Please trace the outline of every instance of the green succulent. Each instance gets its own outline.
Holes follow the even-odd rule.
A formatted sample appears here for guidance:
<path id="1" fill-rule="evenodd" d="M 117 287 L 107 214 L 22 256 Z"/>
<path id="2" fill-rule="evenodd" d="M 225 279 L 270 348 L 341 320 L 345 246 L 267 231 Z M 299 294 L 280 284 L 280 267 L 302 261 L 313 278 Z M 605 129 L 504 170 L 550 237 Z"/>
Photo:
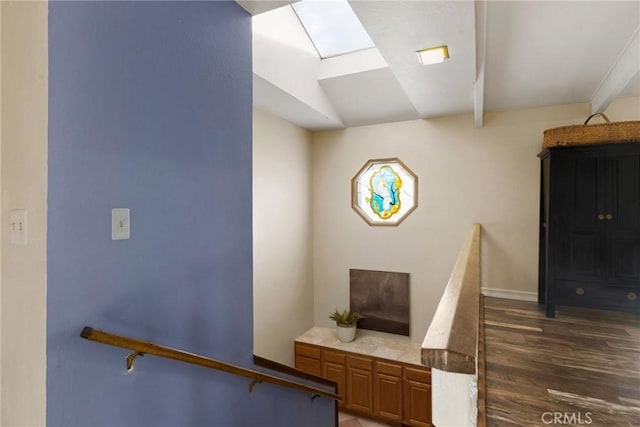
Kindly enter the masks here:
<path id="1" fill-rule="evenodd" d="M 339 312 L 336 308 L 335 312 L 330 315 L 328 318 L 336 322 L 338 326 L 346 326 L 344 327 L 354 326 L 358 320 L 364 318 L 365 316 L 359 312 L 353 312 L 346 310 Z"/>

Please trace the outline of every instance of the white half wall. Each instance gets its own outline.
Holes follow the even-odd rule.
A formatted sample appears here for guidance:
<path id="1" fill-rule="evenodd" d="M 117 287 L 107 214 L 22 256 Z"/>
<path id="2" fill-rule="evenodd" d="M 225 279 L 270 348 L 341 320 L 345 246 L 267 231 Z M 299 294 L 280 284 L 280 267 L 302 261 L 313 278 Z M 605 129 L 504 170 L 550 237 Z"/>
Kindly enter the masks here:
<path id="1" fill-rule="evenodd" d="M 466 374 L 447 372 L 436 369 L 431 369 L 432 393 L 432 421 L 434 426 L 441 427 L 460 427 L 462 426 L 473 427 L 477 425 L 478 394 L 477 383 L 477 375 Z"/>
<path id="2" fill-rule="evenodd" d="M 1 386 L 2 416 L 0 424 L 4 426 L 44 426 L 46 422 L 46 236 L 47 196 L 48 32 L 48 2 L 1 1 L 2 104 L 1 155 L 1 221 L 3 230 L 9 230 L 10 211 L 14 209 L 27 209 L 28 242 L 25 246 L 10 243 L 9 232 L 1 233 L 1 279 L 2 283 L 1 308 Z"/>
<path id="3" fill-rule="evenodd" d="M 409 121 L 315 133 L 313 139 L 314 285 L 315 325 L 332 327 L 327 315 L 334 309 L 349 306 L 349 268 L 410 272 L 411 324 L 411 342 L 422 342 L 471 223 L 477 222 L 482 225 L 482 266 L 481 283 L 483 287 L 516 291 L 523 295 L 537 291 L 538 267 L 539 187 L 540 162 L 538 158 L 545 128 L 581 123 L 589 115 L 590 105 L 586 103 L 486 114 L 483 129 L 475 129 L 472 114 L 438 119 Z M 367 159 L 398 157 L 419 177 L 419 207 L 397 227 L 373 227 L 366 224 L 351 208 L 350 181 Z M 612 120 L 639 119 L 638 98 L 617 100 L 610 108 Z"/>
<path id="4" fill-rule="evenodd" d="M 293 340 L 313 326 L 312 228 L 311 135 L 307 131 L 261 110 L 253 110 L 253 243 L 254 262 L 254 354 L 281 363 L 293 366 Z"/>

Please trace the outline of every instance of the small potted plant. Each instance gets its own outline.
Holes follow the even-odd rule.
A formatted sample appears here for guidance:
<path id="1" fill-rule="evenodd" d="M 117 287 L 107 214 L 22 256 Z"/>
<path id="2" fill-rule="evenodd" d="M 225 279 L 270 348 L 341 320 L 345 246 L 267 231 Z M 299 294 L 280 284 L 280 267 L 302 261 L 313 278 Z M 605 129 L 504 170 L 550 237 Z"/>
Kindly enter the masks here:
<path id="1" fill-rule="evenodd" d="M 364 315 L 357 311 L 353 312 L 346 310 L 340 312 L 336 309 L 328 318 L 336 322 L 338 338 L 343 342 L 351 342 L 355 337 L 357 321 L 365 317 Z"/>

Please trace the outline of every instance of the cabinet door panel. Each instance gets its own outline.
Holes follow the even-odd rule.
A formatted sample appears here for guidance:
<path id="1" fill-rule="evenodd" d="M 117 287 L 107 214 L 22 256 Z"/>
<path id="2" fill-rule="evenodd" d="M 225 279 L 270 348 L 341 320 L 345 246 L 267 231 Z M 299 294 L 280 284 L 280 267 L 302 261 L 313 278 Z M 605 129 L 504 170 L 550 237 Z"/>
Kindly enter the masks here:
<path id="1" fill-rule="evenodd" d="M 575 171 L 572 184 L 573 188 L 573 202 L 574 206 L 572 214 L 573 226 L 577 228 L 592 228 L 598 226 L 598 215 L 600 211 L 598 200 L 599 199 L 600 187 L 598 183 L 600 171 L 599 164 L 599 159 L 596 157 L 586 157 L 584 158 L 577 158 L 575 162 Z"/>
<path id="2" fill-rule="evenodd" d="M 630 281 L 640 281 L 640 243 L 638 239 L 632 239 L 619 237 L 611 242 L 612 270 L 612 278 L 617 280 L 611 282 Z"/>
<path id="3" fill-rule="evenodd" d="M 325 362 L 323 366 L 323 377 L 329 380 L 333 381 L 337 383 L 337 393 L 342 399 L 339 403 L 340 406 L 346 406 L 346 398 L 345 394 L 346 384 L 346 368 L 342 365 L 331 362 Z"/>
<path id="4" fill-rule="evenodd" d="M 611 194 L 610 207 L 607 212 L 611 217 L 607 222 L 610 239 L 608 258 L 609 258 L 609 284 L 616 285 L 637 286 L 640 279 L 640 155 L 616 156 L 609 161 L 610 171 L 608 176 L 612 181 L 607 185 L 612 189 Z"/>
<path id="5" fill-rule="evenodd" d="M 598 265 L 598 250 L 597 246 L 599 241 L 598 236 L 591 232 L 584 233 L 578 232 L 574 232 L 570 241 L 570 258 L 571 272 L 576 275 L 587 276 L 596 276 L 599 274 Z"/>
<path id="6" fill-rule="evenodd" d="M 373 413 L 373 388 L 372 373 L 373 372 L 355 368 L 347 368 L 347 407 L 353 409 L 367 413 Z"/>
<path id="7" fill-rule="evenodd" d="M 427 427 L 431 425 L 431 389 L 430 385 L 424 383 L 411 380 L 405 381 L 404 404 L 404 423 L 411 426 Z"/>
<path id="8" fill-rule="evenodd" d="M 608 213 L 612 213 L 614 222 L 616 228 L 637 231 L 640 226 L 640 156 L 615 157 L 611 161 L 613 183 L 609 184 L 612 188 L 611 194 L 613 207 Z"/>
<path id="9" fill-rule="evenodd" d="M 375 415 L 394 421 L 402 422 L 403 417 L 402 406 L 402 378 L 378 373 L 375 377 L 375 388 L 374 392 L 375 408 Z"/>
<path id="10" fill-rule="evenodd" d="M 552 214 L 553 237 L 558 245 L 559 267 L 555 273 L 556 277 L 571 280 L 602 280 L 603 272 L 601 267 L 603 254 L 602 245 L 604 233 L 604 223 L 605 219 L 603 194 L 604 190 L 604 161 L 598 154 L 584 153 L 578 156 L 568 156 L 564 153 L 556 162 L 556 167 L 563 171 L 555 185 L 555 207 Z"/>

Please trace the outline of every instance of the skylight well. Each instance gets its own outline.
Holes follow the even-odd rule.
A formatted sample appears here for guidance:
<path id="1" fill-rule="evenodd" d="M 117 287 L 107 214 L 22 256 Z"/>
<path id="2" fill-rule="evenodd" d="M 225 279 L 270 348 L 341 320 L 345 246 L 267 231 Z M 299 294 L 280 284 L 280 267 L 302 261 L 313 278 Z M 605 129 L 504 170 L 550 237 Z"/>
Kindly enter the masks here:
<path id="1" fill-rule="evenodd" d="M 292 4 L 294 10 L 321 58 L 324 59 L 357 51 L 375 47 L 373 42 L 347 1 L 348 0 L 303 0 Z"/>

